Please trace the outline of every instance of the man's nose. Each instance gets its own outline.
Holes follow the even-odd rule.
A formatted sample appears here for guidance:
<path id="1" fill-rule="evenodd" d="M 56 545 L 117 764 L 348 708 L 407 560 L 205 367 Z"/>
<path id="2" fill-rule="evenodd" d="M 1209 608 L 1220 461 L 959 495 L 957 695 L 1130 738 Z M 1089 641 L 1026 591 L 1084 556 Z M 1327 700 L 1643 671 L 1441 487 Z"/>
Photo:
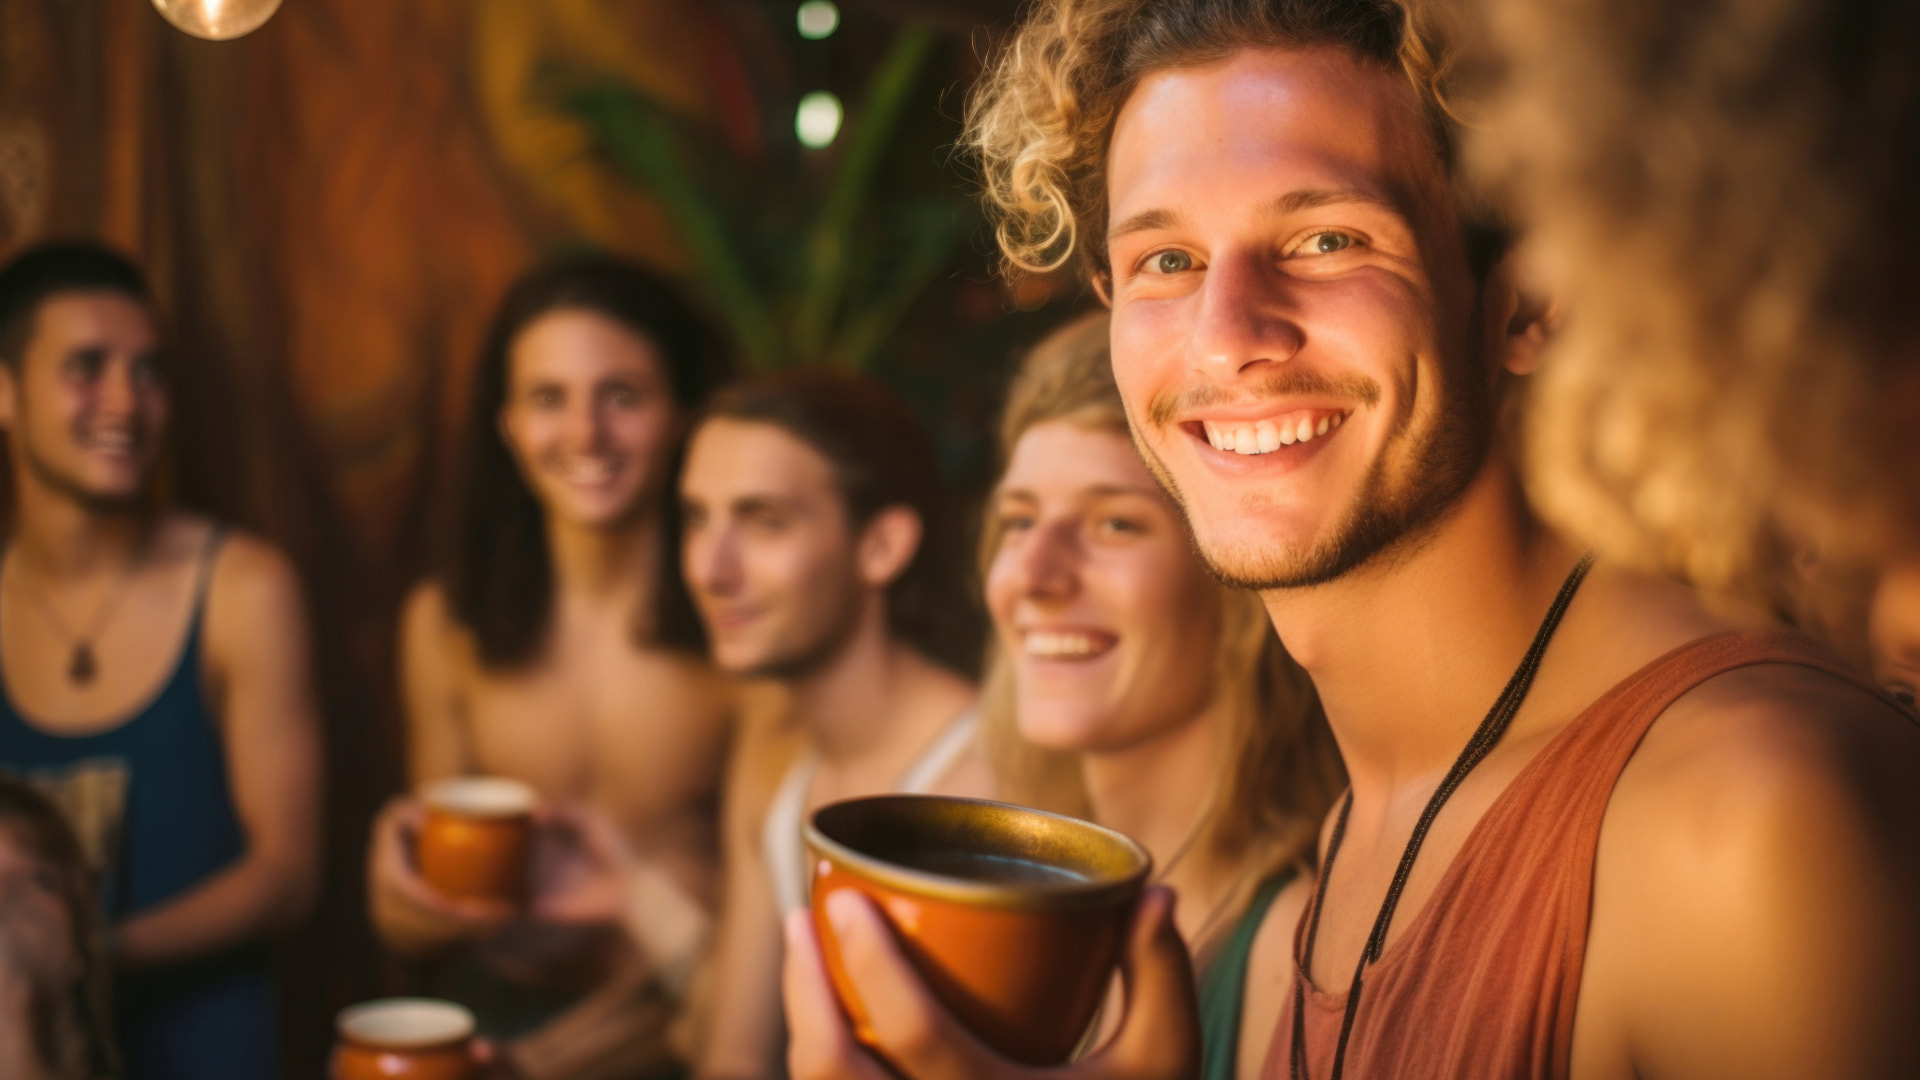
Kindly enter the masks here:
<path id="1" fill-rule="evenodd" d="M 106 365 L 94 383 L 94 406 L 96 411 L 118 416 L 133 413 L 138 407 L 142 388 L 131 364 L 115 362 Z"/>
<path id="2" fill-rule="evenodd" d="M 1250 251 L 1222 253 L 1208 269 L 1198 293 L 1190 340 L 1194 361 L 1223 377 L 1258 373 L 1263 366 L 1291 361 L 1304 344 L 1304 333 L 1297 319 L 1295 284 L 1271 266 L 1271 257 Z"/>
<path id="3" fill-rule="evenodd" d="M 738 590 L 744 576 L 737 542 L 730 530 L 700 530 L 690 536 L 686 544 L 686 569 L 689 582 L 696 592 L 718 596 L 727 596 Z"/>

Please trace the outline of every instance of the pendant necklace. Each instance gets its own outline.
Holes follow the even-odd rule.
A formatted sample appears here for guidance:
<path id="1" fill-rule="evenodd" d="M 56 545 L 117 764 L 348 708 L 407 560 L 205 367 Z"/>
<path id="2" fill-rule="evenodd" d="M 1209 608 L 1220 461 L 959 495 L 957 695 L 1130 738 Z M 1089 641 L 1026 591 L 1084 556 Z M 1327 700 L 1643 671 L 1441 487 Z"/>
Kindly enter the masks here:
<path id="1" fill-rule="evenodd" d="M 72 641 L 72 651 L 66 674 L 69 682 L 77 687 L 86 687 L 98 676 L 98 665 L 93 649 L 93 644 L 129 588 L 138 569 L 144 564 L 146 551 L 144 547 L 128 564 L 108 595 L 104 598 L 83 632 L 76 634 L 49 599 L 32 582 L 24 567 L 16 576 L 27 594 L 44 618 L 60 636 Z"/>
<path id="2" fill-rule="evenodd" d="M 1594 552 L 1587 552 L 1568 575 L 1521 662 L 1504 689 L 1428 801 L 1415 826 L 1359 958 L 1348 995 L 1329 1080 L 1340 1080 L 1368 965 L 1379 960 L 1397 904 L 1430 827 L 1447 800 L 1500 739 L 1526 697 L 1548 645 L 1574 595 L 1595 560 Z M 1305 991 L 1327 883 L 1342 841 L 1353 799 L 1350 787 L 1335 823 L 1310 909 L 1295 988 L 1289 1075 L 1292 1080 L 1307 1080 L 1305 1045 Z"/>

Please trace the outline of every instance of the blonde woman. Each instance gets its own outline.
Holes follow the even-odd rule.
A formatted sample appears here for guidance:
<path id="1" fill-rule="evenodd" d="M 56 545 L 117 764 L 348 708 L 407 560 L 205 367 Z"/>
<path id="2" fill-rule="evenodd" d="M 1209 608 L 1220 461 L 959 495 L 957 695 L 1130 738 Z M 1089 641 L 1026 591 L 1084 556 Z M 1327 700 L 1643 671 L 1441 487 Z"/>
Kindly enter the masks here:
<path id="1" fill-rule="evenodd" d="M 1200 975 L 1204 1069 L 1206 1080 L 1256 1076 L 1290 976 L 1292 932 L 1309 894 L 1315 829 L 1339 787 L 1337 757 L 1310 684 L 1281 648 L 1256 597 L 1217 585 L 1197 559 L 1178 509 L 1136 457 L 1108 363 L 1106 315 L 1080 318 L 1040 344 L 1012 384 L 1001 433 L 1004 472 L 990 500 L 983 531 L 982 565 L 994 632 L 983 700 L 983 737 L 1005 797 L 1085 815 L 1139 839 L 1153 853 L 1158 880 L 1178 895 L 1176 923 Z"/>

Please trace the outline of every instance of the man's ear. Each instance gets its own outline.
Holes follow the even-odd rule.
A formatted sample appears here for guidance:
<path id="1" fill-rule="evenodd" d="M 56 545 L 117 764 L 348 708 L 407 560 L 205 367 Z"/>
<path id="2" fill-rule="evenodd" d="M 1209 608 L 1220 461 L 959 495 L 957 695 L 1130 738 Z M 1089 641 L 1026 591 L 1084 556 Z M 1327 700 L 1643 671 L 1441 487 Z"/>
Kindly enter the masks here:
<path id="1" fill-rule="evenodd" d="M 12 431 L 15 426 L 18 406 L 18 386 L 13 366 L 0 360 L 0 429 Z"/>
<path id="2" fill-rule="evenodd" d="M 871 588 L 884 588 L 890 585 L 908 568 L 922 541 L 923 523 L 919 513 L 903 504 L 881 509 L 861 531 L 857 555 L 859 573 L 864 584 Z"/>
<path id="3" fill-rule="evenodd" d="M 1093 291 L 1102 306 L 1112 309 L 1112 289 L 1110 272 L 1096 272 L 1090 275 L 1090 284 Z"/>
<path id="4" fill-rule="evenodd" d="M 1545 349 L 1559 330 L 1560 309 L 1556 298 L 1531 284 L 1518 253 L 1510 252 L 1489 272 L 1483 290 L 1488 352 L 1503 371 L 1516 375 L 1531 375 L 1538 370 Z"/>

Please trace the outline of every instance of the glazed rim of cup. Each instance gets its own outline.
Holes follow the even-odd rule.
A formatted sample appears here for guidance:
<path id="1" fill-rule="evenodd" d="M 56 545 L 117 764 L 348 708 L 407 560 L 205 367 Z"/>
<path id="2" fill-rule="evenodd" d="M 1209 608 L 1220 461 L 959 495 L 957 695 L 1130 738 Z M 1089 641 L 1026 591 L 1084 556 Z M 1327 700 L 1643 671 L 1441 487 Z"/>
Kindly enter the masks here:
<path id="1" fill-rule="evenodd" d="M 462 816 L 496 818 L 513 817 L 531 814 L 538 804 L 538 796 L 530 786 L 518 781 L 494 777 L 461 777 L 432 782 L 423 788 L 421 794 L 424 802 L 431 808 Z"/>
<path id="2" fill-rule="evenodd" d="M 901 893 L 977 906 L 1019 909 L 1050 908 L 1098 908 L 1130 900 L 1144 883 L 1153 863 L 1146 849 L 1126 835 L 1081 819 L 990 800 L 924 795 L 885 795 L 848 800 L 823 806 L 810 815 L 803 826 L 804 838 L 816 859 L 829 861 L 851 875 Z M 919 846 L 965 850 L 982 855 L 1034 863 L 1067 870 L 1079 880 L 993 882 L 916 868 L 887 857 L 887 852 Z"/>
<path id="3" fill-rule="evenodd" d="M 346 1008 L 338 1014 L 337 1029 L 341 1037 L 357 1044 L 384 1049 L 428 1049 L 462 1042 L 472 1037 L 476 1024 L 474 1015 L 466 1007 L 447 1001 L 424 998 L 389 998 L 366 1002 Z"/>

